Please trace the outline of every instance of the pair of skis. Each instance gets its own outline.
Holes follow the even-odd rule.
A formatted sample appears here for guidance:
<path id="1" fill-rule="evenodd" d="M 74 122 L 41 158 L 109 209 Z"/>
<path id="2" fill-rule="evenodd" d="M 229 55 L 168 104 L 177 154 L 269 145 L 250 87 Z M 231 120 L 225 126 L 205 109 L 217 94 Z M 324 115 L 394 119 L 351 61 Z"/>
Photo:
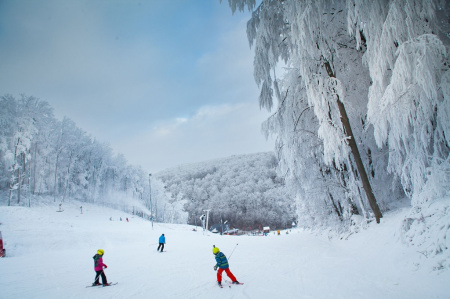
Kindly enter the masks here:
<path id="1" fill-rule="evenodd" d="M 231 285 L 234 285 L 232 284 L 237 285 L 241 285 L 245 284 L 240 282 L 238 283 L 234 283 L 227 281 L 229 284 L 229 288 L 231 288 Z M 222 288 L 223 288 L 223 285 L 220 284 L 219 287 Z"/>
<path id="2" fill-rule="evenodd" d="M 105 285 L 101 284 L 97 285 L 94 285 L 86 286 L 86 288 L 93 287 L 103 287 L 112 286 L 118 284 L 118 282 L 114 282 L 116 283 L 109 283 Z"/>

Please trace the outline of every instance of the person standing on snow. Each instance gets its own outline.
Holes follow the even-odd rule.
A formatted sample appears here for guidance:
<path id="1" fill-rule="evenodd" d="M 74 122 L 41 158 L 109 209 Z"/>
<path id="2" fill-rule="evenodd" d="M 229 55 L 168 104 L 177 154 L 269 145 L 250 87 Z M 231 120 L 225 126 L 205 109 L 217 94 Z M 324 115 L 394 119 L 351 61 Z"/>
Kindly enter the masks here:
<path id="1" fill-rule="evenodd" d="M 104 250 L 102 249 L 98 249 L 97 254 L 93 257 L 94 261 L 94 270 L 96 271 L 95 282 L 92 284 L 93 286 L 100 285 L 99 280 L 100 274 L 101 276 L 103 285 L 108 285 L 108 284 L 106 276 L 104 272 L 104 267 L 106 270 L 107 266 L 107 265 L 103 263 L 103 259 L 102 258 L 104 254 Z"/>
<path id="2" fill-rule="evenodd" d="M 216 264 L 214 267 L 215 272 L 216 271 L 218 267 L 219 269 L 217 272 L 217 277 L 218 285 L 222 286 L 221 285 L 222 277 L 222 272 L 225 271 L 227 275 L 232 281 L 233 284 L 240 284 L 230 270 L 229 267 L 228 261 L 225 255 L 221 252 L 220 251 L 218 247 L 213 246 L 213 253 L 215 256 Z"/>
<path id="3" fill-rule="evenodd" d="M 162 234 L 159 239 L 159 245 L 157 249 L 158 252 L 161 247 L 161 252 L 163 252 L 165 242 L 165 238 L 164 234 Z"/>

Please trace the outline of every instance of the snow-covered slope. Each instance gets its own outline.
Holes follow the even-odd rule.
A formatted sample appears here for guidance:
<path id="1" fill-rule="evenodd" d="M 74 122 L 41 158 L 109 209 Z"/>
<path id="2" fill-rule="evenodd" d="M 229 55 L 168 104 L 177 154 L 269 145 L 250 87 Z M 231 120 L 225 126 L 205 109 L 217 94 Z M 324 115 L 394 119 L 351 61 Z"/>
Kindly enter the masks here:
<path id="1" fill-rule="evenodd" d="M 116 210 L 74 201 L 63 205 L 64 212 L 57 212 L 58 206 L 52 203 L 31 208 L 21 207 L 0 207 L 0 230 L 6 243 L 7 257 L 0 259 L 0 298 L 347 298 L 450 298 L 450 274 L 448 270 L 433 271 L 431 265 L 414 247 L 405 247 L 399 240 L 400 224 L 408 209 L 385 214 L 380 225 L 369 225 L 366 230 L 343 239 L 315 235 L 305 231 L 293 230 L 288 234 L 262 236 L 224 236 L 192 231 L 193 227 L 184 225 L 154 224 L 153 229 L 151 223 Z M 212 245 L 216 245 L 228 256 L 234 251 L 230 259 L 231 270 L 244 285 L 221 289 L 216 286 Z M 109 267 L 105 270 L 108 280 L 119 284 L 109 287 L 85 288 L 95 280 L 92 257 L 99 248 L 105 249 L 104 261 Z M 165 253 L 157 253 L 158 237 L 165 233 L 167 244 Z M 83 214 L 79 213 L 82 204 Z"/>

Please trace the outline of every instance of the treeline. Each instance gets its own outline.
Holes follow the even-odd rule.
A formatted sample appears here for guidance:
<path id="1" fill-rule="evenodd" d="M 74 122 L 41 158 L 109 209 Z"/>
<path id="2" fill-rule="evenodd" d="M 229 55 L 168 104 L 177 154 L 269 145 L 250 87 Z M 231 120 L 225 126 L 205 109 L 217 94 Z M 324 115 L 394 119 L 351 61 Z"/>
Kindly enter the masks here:
<path id="1" fill-rule="evenodd" d="M 32 200 L 36 200 L 41 196 L 52 196 L 55 202 L 63 202 L 71 197 L 82 201 L 109 204 L 129 212 L 136 210 L 142 211 L 143 216 L 150 213 L 145 212 L 149 189 L 148 175 L 141 168 L 130 166 L 123 155 L 114 155 L 109 145 L 97 141 L 81 129 L 70 119 L 57 120 L 54 116 L 52 107 L 46 102 L 32 96 L 22 96 L 18 99 L 11 95 L 3 95 L 0 100 L 0 191 L 6 199 L 8 205 L 18 204 L 31 206 Z"/>
<path id="2" fill-rule="evenodd" d="M 185 201 L 184 209 L 188 214 L 188 224 L 201 225 L 200 216 L 205 213 L 204 210 L 210 210 L 209 226 L 226 221 L 233 227 L 245 230 L 257 229 L 262 226 L 269 226 L 273 228 L 289 228 L 297 218 L 294 198 L 290 194 L 286 187 L 283 178 L 277 175 L 276 170 L 278 163 L 273 153 L 259 153 L 257 154 L 236 156 L 200 163 L 180 166 L 157 173 L 154 177 L 164 184 L 166 192 L 170 193 L 173 200 Z"/>

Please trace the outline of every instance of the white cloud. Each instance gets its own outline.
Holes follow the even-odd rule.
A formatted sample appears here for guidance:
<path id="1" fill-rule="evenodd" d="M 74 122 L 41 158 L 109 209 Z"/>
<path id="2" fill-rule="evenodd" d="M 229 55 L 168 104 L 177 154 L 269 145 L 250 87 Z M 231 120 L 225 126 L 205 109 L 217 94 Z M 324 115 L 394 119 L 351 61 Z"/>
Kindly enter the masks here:
<path id="1" fill-rule="evenodd" d="M 154 127 L 153 131 L 156 136 L 163 136 L 168 135 L 177 130 L 181 125 L 185 124 L 189 120 L 186 118 L 176 118 L 175 120 L 169 121 L 164 124 L 161 124 Z"/>
<path id="2" fill-rule="evenodd" d="M 194 120 L 199 122 L 203 120 L 207 120 L 214 119 L 221 117 L 227 116 L 234 112 L 239 111 L 237 110 L 241 109 L 244 104 L 234 104 L 236 105 L 228 104 L 223 104 L 221 105 L 216 106 L 212 106 L 210 105 L 201 107 L 193 117 Z"/>
<path id="3" fill-rule="evenodd" d="M 170 120 L 160 125 L 156 126 L 141 134 L 135 134 L 123 139 L 120 143 L 113 146 L 121 152 L 126 152 L 131 164 L 138 164 L 140 160 L 146 163 L 140 163 L 146 169 L 154 172 L 181 164 L 197 162 L 238 154 L 245 154 L 273 150 L 273 144 L 272 140 L 266 141 L 260 130 L 261 124 L 269 115 L 264 111 L 260 111 L 253 105 L 240 103 L 235 105 L 229 104 L 201 107 L 191 118 L 181 118 Z"/>

